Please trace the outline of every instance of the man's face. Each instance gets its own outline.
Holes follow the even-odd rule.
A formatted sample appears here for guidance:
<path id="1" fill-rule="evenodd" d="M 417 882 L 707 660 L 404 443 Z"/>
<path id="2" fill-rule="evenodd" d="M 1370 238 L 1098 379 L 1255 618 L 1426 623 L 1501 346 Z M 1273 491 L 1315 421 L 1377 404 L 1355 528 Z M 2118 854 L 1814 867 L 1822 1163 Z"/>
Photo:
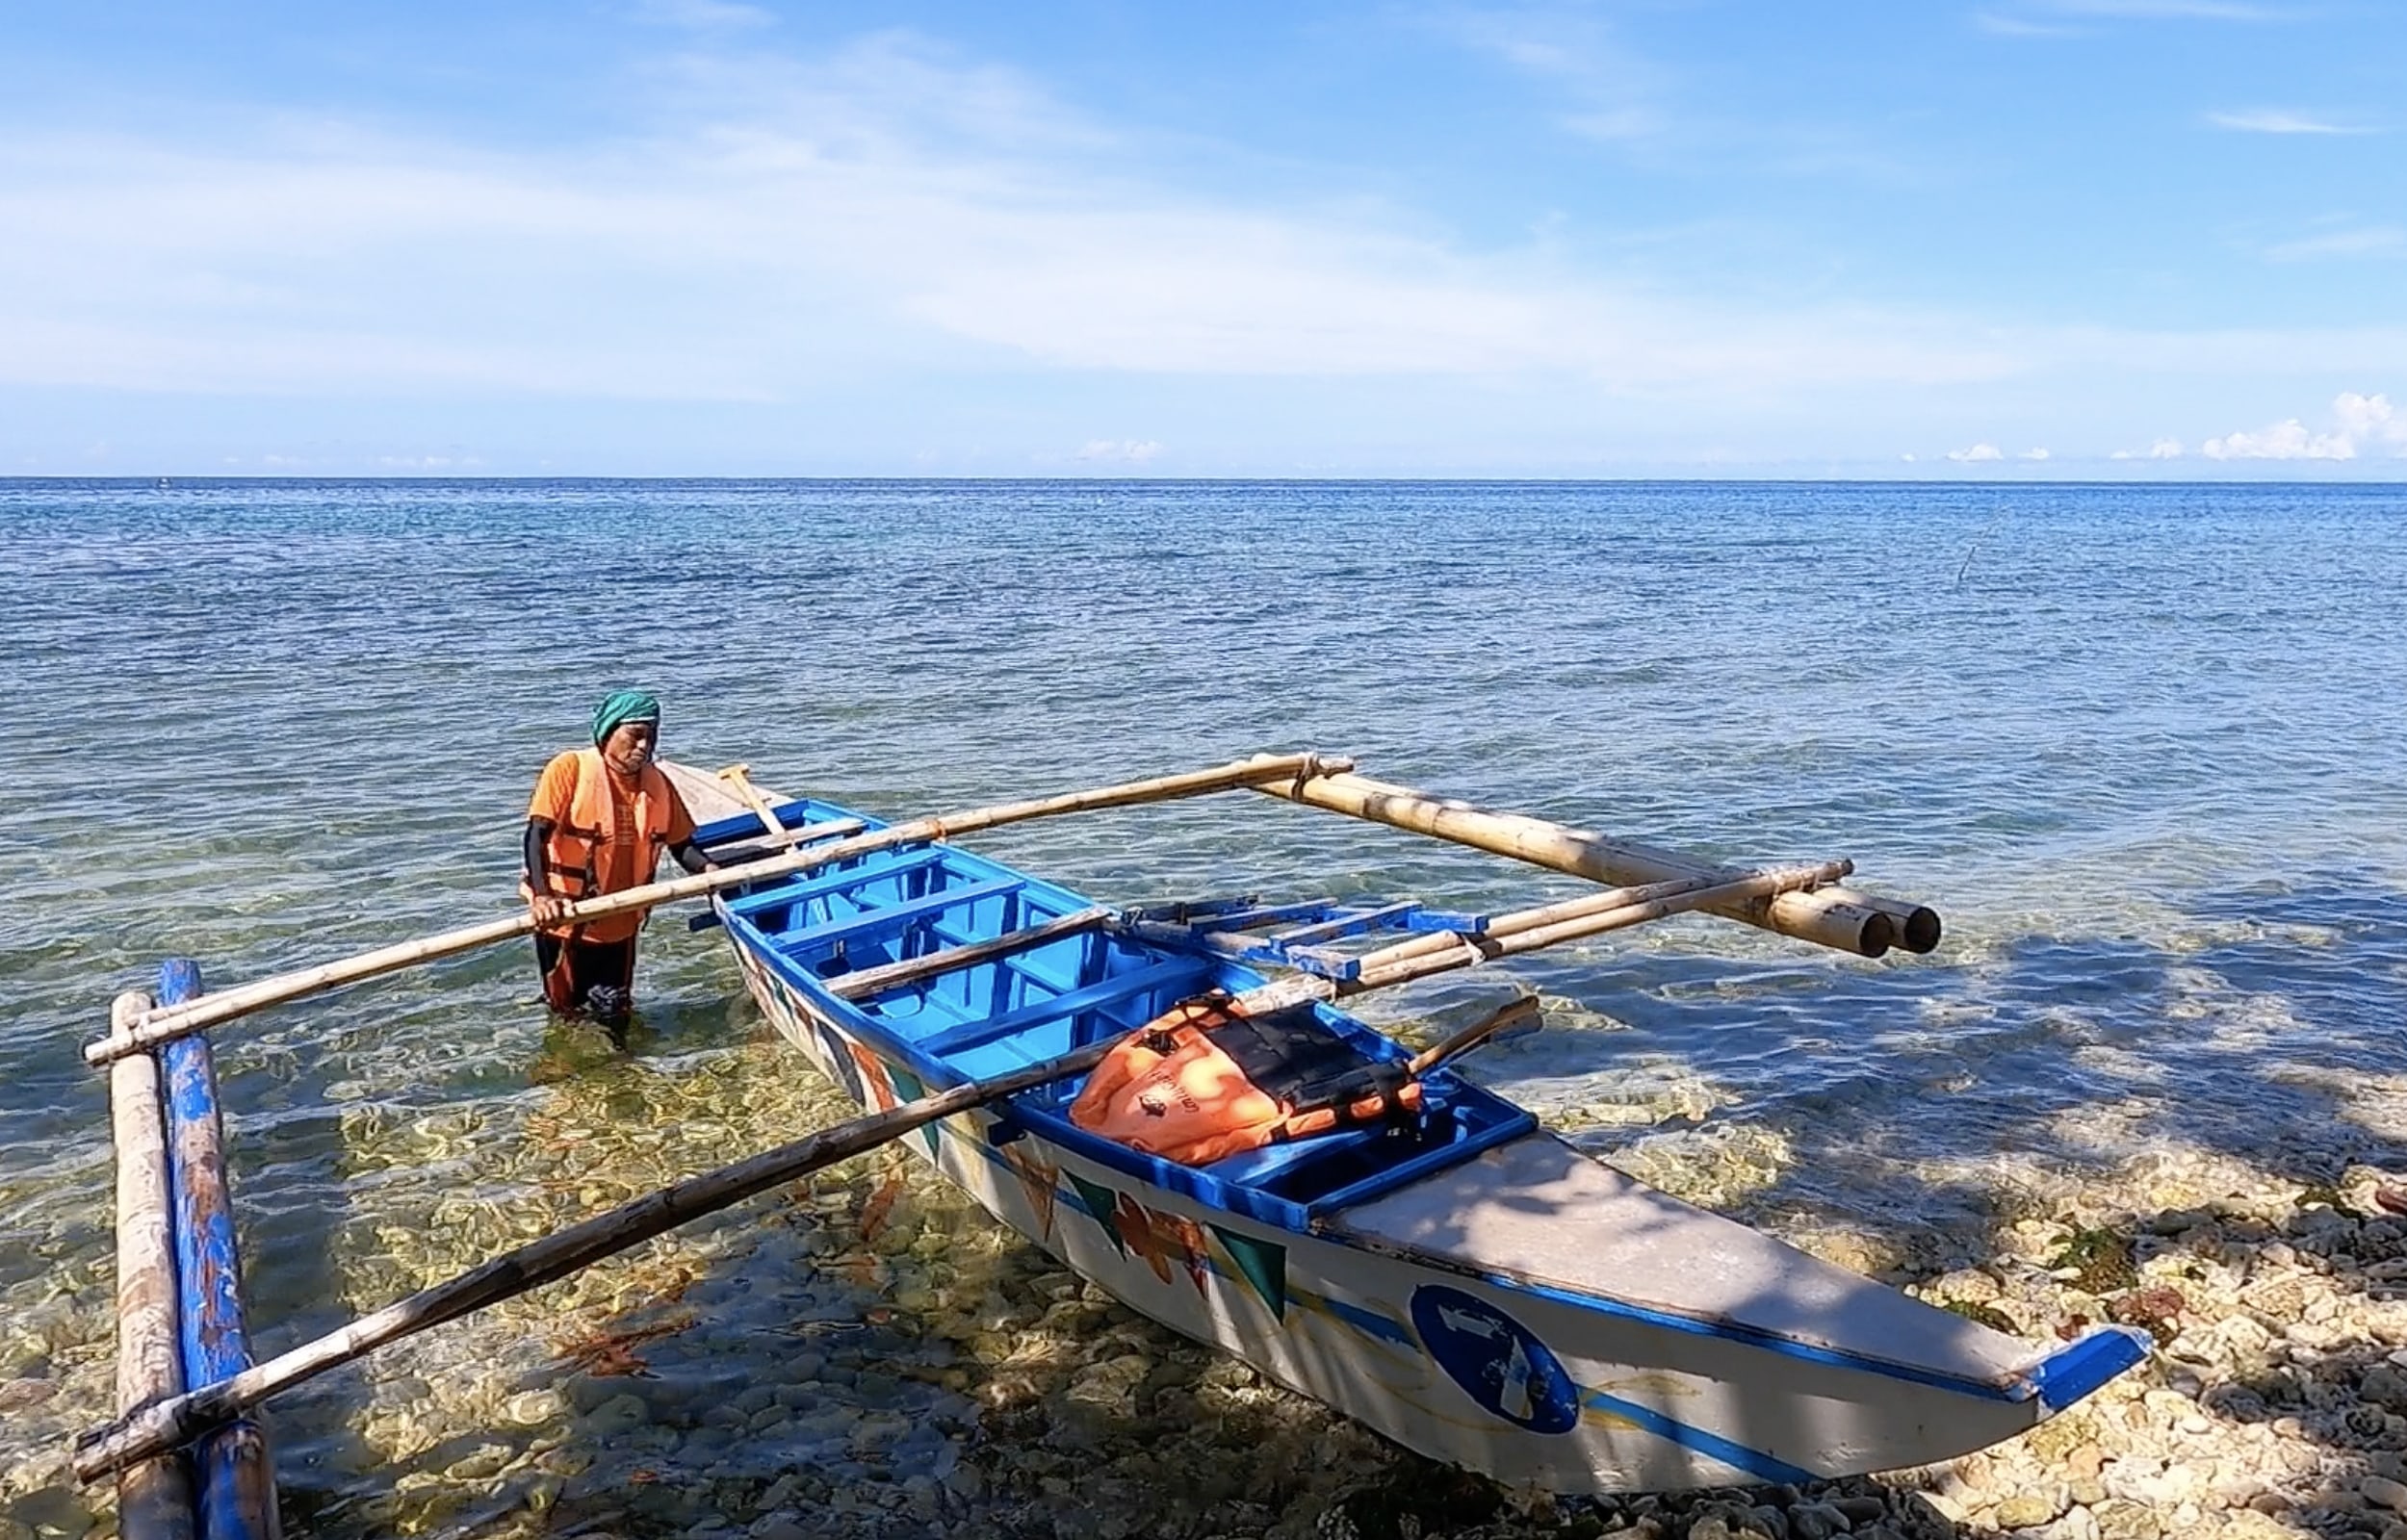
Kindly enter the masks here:
<path id="1" fill-rule="evenodd" d="M 610 768 L 623 775 L 636 774 L 652 761 L 657 744 L 658 727 L 656 723 L 633 721 L 616 726 L 601 745 L 600 752 Z"/>

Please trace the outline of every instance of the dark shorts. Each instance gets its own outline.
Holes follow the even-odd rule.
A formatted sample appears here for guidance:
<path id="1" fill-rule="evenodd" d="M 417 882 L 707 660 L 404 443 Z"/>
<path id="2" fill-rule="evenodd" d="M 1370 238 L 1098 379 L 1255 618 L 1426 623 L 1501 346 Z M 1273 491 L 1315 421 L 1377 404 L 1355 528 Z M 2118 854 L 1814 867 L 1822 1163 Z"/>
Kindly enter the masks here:
<path id="1" fill-rule="evenodd" d="M 636 942 L 634 937 L 618 942 L 598 943 L 536 934 L 534 939 L 539 974 L 547 983 L 547 996 L 556 1008 L 584 1011 L 607 1023 L 625 1020 L 630 1004 Z M 549 984 L 565 952 L 566 989 L 563 997 L 554 994 Z"/>

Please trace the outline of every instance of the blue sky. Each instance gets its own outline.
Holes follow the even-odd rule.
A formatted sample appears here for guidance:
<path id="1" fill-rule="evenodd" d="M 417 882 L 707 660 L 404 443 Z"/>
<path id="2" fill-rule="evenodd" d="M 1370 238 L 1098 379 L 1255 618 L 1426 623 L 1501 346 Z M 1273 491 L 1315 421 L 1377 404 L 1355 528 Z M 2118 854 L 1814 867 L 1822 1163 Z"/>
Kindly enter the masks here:
<path id="1" fill-rule="evenodd" d="M 0 29 L 0 474 L 2338 476 L 2407 479 L 2407 7 L 2382 0 L 1948 0 L 1813 6 L 1686 0 L 1528 4 L 873 6 L 635 0 L 514 5 L 18 6 Z"/>

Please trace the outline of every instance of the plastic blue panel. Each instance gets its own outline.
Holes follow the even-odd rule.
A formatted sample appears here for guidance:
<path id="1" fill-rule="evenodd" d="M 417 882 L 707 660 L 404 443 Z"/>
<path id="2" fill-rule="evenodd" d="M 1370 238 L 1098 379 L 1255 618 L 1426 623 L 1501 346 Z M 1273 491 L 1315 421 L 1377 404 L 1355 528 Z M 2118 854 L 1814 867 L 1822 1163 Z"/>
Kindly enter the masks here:
<path id="1" fill-rule="evenodd" d="M 177 1273 L 179 1347 L 187 1388 L 196 1390 L 231 1377 L 251 1365 L 241 1299 L 238 1244 L 222 1153 L 222 1134 L 211 1046 L 204 1037 L 194 1036 L 167 1044 L 160 1053 L 166 1083 L 166 1126 Z M 261 1429 L 257 1422 L 246 1418 L 210 1433 L 194 1447 L 197 1525 L 203 1540 L 266 1540 L 274 1526 L 274 1486 Z M 203 994 L 199 967 L 190 960 L 172 960 L 162 965 L 155 998 L 162 1007 L 185 1003 Z"/>

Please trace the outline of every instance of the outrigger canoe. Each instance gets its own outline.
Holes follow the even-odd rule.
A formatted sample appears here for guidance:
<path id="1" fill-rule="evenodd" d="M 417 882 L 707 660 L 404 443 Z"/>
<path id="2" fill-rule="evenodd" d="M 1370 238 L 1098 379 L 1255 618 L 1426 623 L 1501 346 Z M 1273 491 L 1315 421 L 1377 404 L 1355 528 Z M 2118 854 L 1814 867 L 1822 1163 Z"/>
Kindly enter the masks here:
<path id="1" fill-rule="evenodd" d="M 572 921 L 709 894 L 753 995 L 778 1030 L 871 1112 L 597 1214 L 248 1367 L 207 1029 L 268 1007 L 527 934 L 525 911 L 207 994 L 191 961 L 167 963 L 157 998 L 129 990 L 85 1059 L 109 1068 L 118 1186 L 119 1418 L 75 1443 L 79 1477 L 118 1476 L 120 1528 L 144 1540 L 209 1531 L 245 1540 L 274 1533 L 272 1472 L 247 1410 L 291 1386 L 891 1140 L 904 1138 L 998 1219 L 1145 1315 L 1225 1350 L 1413 1450 L 1502 1479 L 1570 1493 L 1804 1480 L 1935 1462 L 2008 1438 L 2070 1405 L 2146 1355 L 2146 1338 L 2114 1326 L 2047 1350 L 1933 1308 L 1642 1184 L 1563 1143 L 1524 1110 L 1442 1063 L 1528 1008 L 1518 1005 L 1415 1055 L 1339 1008 L 1359 993 L 1694 910 L 1866 956 L 1937 944 L 1936 913 L 1839 886 L 1850 862 L 1739 873 L 1520 815 L 1493 813 L 1353 775 L 1351 761 L 1297 754 L 890 824 L 809 798 L 775 805 L 733 768 L 715 779 L 674 765 L 721 867 L 577 903 Z M 958 846 L 958 835 L 1009 823 L 1239 788 L 1380 822 L 1618 886 L 1499 916 L 1436 913 L 1416 903 L 1261 905 L 1248 898 L 1117 912 Z M 1381 1085 L 1383 1116 L 1350 1123 L 1361 1101 L 1281 1102 L 1283 1142 L 1195 1143 L 1193 1164 L 1152 1155 L 1155 1083 L 1108 1073 L 1204 1017 L 1234 1018 L 1310 1065 L 1312 1088 Z M 1080 1077 L 1105 1101 L 1135 1086 L 1122 1122 L 1091 1116 Z"/>
<path id="2" fill-rule="evenodd" d="M 1427 1073 L 1417 1116 L 1248 1151 L 1196 1167 L 1157 1158 L 1073 1124 L 1074 1080 L 927 1125 L 914 1148 L 996 1218 L 1138 1312 L 1229 1353 L 1420 1453 L 1502 1479 L 1569 1494 L 1797 1481 L 1925 1464 L 1978 1450 L 2038 1424 L 2145 1357 L 2146 1338 L 2117 1326 L 2047 1349 L 1931 1306 L 1658 1191 L 1573 1148 L 1506 1097 L 1441 1066 Z M 1276 962 L 1345 976 L 1332 938 L 1385 930 L 1477 929 L 1475 917 L 1433 916 L 1409 903 L 1357 908 L 1207 905 L 1114 915 L 1070 890 L 945 841 L 900 843 L 715 896 L 712 903 L 750 991 L 777 1031 L 867 1109 L 1049 1061 L 1141 1027 L 1204 990 L 1258 990 Z M 806 797 L 721 819 L 699 832 L 705 845 L 760 839 L 772 818 L 786 830 L 886 828 L 870 815 Z M 1370 1064 L 1409 1058 L 1409 1050 L 1325 999 L 1310 1007 L 1332 1046 Z"/>

